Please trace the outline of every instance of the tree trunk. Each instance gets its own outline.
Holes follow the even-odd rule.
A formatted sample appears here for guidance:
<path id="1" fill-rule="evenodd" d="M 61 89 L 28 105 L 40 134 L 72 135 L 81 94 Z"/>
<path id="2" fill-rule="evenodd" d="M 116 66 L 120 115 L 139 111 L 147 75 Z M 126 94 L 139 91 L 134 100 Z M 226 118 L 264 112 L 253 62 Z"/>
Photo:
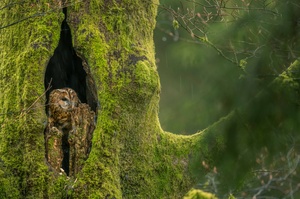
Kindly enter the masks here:
<path id="1" fill-rule="evenodd" d="M 45 69 L 49 60 L 58 44 L 63 15 L 61 7 L 55 4 L 41 2 L 37 4 L 31 3 L 13 4 L 6 0 L 0 4 L 3 26 L 19 22 L 1 30 L 0 55 L 1 55 L 0 92 L 1 113 L 0 118 L 0 198 L 182 198 L 195 183 L 201 181 L 207 172 L 211 171 L 215 166 L 224 173 L 224 178 L 233 178 L 231 171 L 220 165 L 225 158 L 231 159 L 230 168 L 239 171 L 242 163 L 248 165 L 249 153 L 242 151 L 247 145 L 257 149 L 266 143 L 267 136 L 259 133 L 265 132 L 276 133 L 271 130 L 279 126 L 282 131 L 296 127 L 290 124 L 298 118 L 288 118 L 288 111 L 297 106 L 291 99 L 293 88 L 298 86 L 291 77 L 294 73 L 287 73 L 279 78 L 245 107 L 232 113 L 201 132 L 190 136 L 175 135 L 161 130 L 158 118 L 158 109 L 160 85 L 155 63 L 153 37 L 158 0 L 130 1 L 87 1 L 68 5 L 68 23 L 72 31 L 74 49 L 86 62 L 97 89 L 97 94 L 100 105 L 95 129 L 93 133 L 91 152 L 76 176 L 68 176 L 64 173 L 53 171 L 45 157 L 45 148 L 44 131 L 47 125 L 47 117 L 44 110 L 45 98 L 43 85 Z M 268 107 L 260 107 L 259 117 L 251 110 L 265 100 L 273 99 Z M 296 61 L 292 69 L 297 71 L 300 65 Z M 269 121 L 273 126 L 257 125 Z M 237 178 L 245 171 L 235 173 Z M 287 94 L 279 98 L 280 91 Z M 269 96 L 279 96 L 276 99 Z M 235 163 L 240 159 L 241 164 Z"/>

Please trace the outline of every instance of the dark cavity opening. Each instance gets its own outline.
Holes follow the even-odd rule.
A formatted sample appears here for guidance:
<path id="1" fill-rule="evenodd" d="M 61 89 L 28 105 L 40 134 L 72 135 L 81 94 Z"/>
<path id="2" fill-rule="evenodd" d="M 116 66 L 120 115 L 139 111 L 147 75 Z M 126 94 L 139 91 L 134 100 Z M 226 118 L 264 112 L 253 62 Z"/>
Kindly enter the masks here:
<path id="1" fill-rule="evenodd" d="M 95 112 L 95 120 L 96 122 L 98 106 L 97 90 L 88 65 L 86 61 L 80 56 L 76 52 L 73 46 L 72 40 L 72 36 L 70 27 L 67 22 L 67 8 L 63 8 L 63 12 L 65 17 L 61 24 L 60 39 L 58 45 L 48 63 L 46 68 L 44 80 L 44 85 L 46 93 L 46 97 L 45 110 L 48 117 L 49 115 L 49 96 L 51 92 L 55 89 L 59 89 L 68 87 L 73 89 L 76 93 L 81 103 L 85 103 L 90 106 L 91 110 Z M 62 167 L 68 176 L 69 174 L 70 143 L 69 145 L 68 141 L 68 135 L 64 135 L 62 138 L 62 148 L 63 154 Z M 47 155 L 47 146 L 46 148 L 46 157 Z"/>

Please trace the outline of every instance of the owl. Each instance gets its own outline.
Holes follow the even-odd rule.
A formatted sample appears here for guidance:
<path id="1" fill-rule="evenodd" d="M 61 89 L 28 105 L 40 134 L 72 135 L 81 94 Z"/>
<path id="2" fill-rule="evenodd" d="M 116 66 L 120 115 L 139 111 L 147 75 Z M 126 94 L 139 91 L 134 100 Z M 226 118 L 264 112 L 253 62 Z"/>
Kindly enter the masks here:
<path id="1" fill-rule="evenodd" d="M 92 147 L 92 134 L 95 128 L 95 112 L 91 110 L 89 105 L 80 101 L 75 91 L 69 88 L 63 88 L 61 89 L 56 89 L 50 92 L 49 99 L 49 112 L 47 128 L 46 127 L 45 136 L 46 159 L 52 169 L 57 172 L 61 172 L 62 169 L 67 176 L 75 176 L 82 168 L 86 159 L 87 159 Z"/>
<path id="2" fill-rule="evenodd" d="M 54 126 L 60 130 L 63 131 L 66 129 L 71 129 L 73 121 L 72 120 L 72 114 L 73 110 L 77 107 L 80 102 L 80 101 L 76 93 L 73 89 L 69 88 L 63 88 L 61 89 L 56 89 L 51 92 L 49 96 L 49 120 L 50 126 Z"/>

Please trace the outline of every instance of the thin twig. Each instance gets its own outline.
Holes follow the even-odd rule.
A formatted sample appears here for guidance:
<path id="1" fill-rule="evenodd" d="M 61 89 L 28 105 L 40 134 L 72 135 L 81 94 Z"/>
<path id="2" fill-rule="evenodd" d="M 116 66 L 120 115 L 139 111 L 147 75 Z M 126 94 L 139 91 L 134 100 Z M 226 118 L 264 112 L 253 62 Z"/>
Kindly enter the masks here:
<path id="1" fill-rule="evenodd" d="M 27 114 L 31 109 L 39 100 L 39 99 L 45 95 L 48 90 L 50 90 L 51 87 L 52 77 L 47 88 L 43 93 L 43 94 L 38 97 L 27 109 L 21 111 L 21 115 L 25 114 L 23 113 Z"/>

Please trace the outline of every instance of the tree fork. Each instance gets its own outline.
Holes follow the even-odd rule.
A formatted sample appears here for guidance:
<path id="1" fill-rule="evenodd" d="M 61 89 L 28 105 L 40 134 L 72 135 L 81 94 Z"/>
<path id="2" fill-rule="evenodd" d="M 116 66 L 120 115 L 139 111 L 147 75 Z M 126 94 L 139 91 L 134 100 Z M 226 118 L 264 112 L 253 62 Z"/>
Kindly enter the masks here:
<path id="1" fill-rule="evenodd" d="M 230 114 L 201 132 L 191 136 L 175 135 L 161 130 L 158 118 L 158 108 L 160 85 L 155 63 L 153 37 L 158 1 L 92 1 L 79 3 L 69 7 L 69 24 L 72 30 L 73 42 L 75 50 L 85 58 L 90 67 L 90 71 L 94 78 L 101 107 L 93 136 L 93 148 L 81 171 L 73 179 L 63 175 L 57 175 L 49 170 L 44 157 L 44 146 L 43 131 L 45 127 L 46 115 L 44 111 L 44 101 L 37 102 L 28 113 L 22 115 L 9 113 L 17 113 L 31 106 L 44 91 L 43 80 L 45 68 L 59 41 L 59 33 L 52 30 L 58 30 L 64 17 L 59 9 L 55 12 L 49 12 L 58 5 L 49 5 L 42 1 L 38 4 L 18 5 L 3 10 L 3 22 L 19 21 L 24 18 L 23 14 L 27 13 L 31 16 L 42 11 L 46 13 L 43 17 L 32 18 L 1 30 L 0 101 L 2 114 L 0 118 L 0 197 L 7 198 L 87 198 L 181 198 L 195 183 L 203 180 L 206 173 L 216 167 L 220 173 L 236 179 L 244 174 L 239 167 L 248 158 L 242 149 L 247 145 L 255 149 L 266 143 L 266 136 L 261 132 L 270 132 L 277 135 L 273 129 L 277 127 L 281 131 L 292 128 L 291 123 L 298 118 L 289 118 L 286 110 L 295 109 L 295 104 L 291 98 L 295 97 L 293 90 L 299 85 L 292 73 L 283 74 L 270 89 L 263 91 L 247 106 Z M 247 113 L 247 109 L 254 109 L 259 102 L 281 92 L 288 94 L 281 98 L 277 98 L 267 107 L 261 107 L 262 115 L 257 119 L 255 114 Z M 221 166 L 223 158 L 232 158 L 231 167 L 239 171 L 236 175 Z M 275 126 L 268 126 L 263 130 L 254 124 L 269 121 Z M 275 107 L 276 117 L 269 113 L 270 107 Z M 0 2 L 0 7 L 4 7 L 9 1 Z M 294 70 L 299 70 L 299 64 L 295 61 Z M 253 142 L 255 135 L 259 138 L 257 143 Z M 275 146 L 269 145 L 275 150 Z"/>

